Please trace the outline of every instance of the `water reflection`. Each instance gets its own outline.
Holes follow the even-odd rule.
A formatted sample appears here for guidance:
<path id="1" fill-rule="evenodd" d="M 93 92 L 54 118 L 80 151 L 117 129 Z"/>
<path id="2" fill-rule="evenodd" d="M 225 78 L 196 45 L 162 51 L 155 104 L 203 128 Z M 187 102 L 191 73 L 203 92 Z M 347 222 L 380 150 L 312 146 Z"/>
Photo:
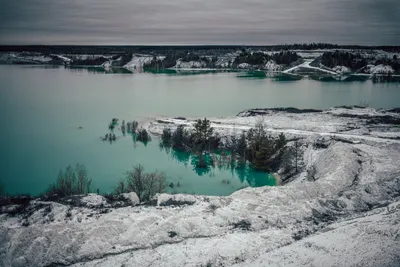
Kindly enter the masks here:
<path id="1" fill-rule="evenodd" d="M 160 141 L 159 147 L 161 151 L 163 151 L 174 160 L 182 164 L 186 167 L 190 167 L 198 176 L 207 176 L 214 177 L 216 171 L 226 171 L 230 173 L 232 177 L 236 177 L 244 186 L 248 184 L 253 187 L 268 186 L 276 186 L 276 181 L 273 175 L 262 171 L 255 170 L 249 163 L 231 160 L 230 155 L 221 152 L 212 154 L 208 153 L 204 155 L 207 164 L 207 168 L 195 168 L 199 160 L 199 156 L 188 152 L 179 151 L 161 143 Z M 223 180 L 223 182 L 229 184 L 229 180 Z"/>
<path id="2" fill-rule="evenodd" d="M 70 66 L 66 68 L 70 69 L 72 71 L 79 72 L 83 72 L 93 74 L 133 74 L 133 72 L 131 70 L 121 67 L 106 68 L 102 67 L 90 66 Z"/>

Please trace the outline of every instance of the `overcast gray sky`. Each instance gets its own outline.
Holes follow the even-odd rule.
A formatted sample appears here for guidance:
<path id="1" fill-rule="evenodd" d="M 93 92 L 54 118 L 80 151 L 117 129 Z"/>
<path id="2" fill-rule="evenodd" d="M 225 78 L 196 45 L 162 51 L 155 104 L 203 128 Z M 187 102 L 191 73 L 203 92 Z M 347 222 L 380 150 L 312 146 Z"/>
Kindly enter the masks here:
<path id="1" fill-rule="evenodd" d="M 249 0 L 245 1 L 229 0 L 69 0 L 0 0 L 0 44 L 151 44 L 271 44 L 309 42 L 328 42 L 344 44 L 358 44 L 377 45 L 381 44 L 400 45 L 400 0 Z"/>

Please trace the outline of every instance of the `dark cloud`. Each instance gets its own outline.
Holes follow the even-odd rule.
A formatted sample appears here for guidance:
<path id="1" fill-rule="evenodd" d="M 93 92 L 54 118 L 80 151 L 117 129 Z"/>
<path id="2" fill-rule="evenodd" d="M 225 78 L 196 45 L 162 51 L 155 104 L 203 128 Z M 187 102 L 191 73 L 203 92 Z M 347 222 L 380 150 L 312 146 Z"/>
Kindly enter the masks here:
<path id="1" fill-rule="evenodd" d="M 260 0 L 235 1 L 231 0 L 131 0 L 110 1 L 106 0 L 26 0 L 10 1 L 0 0 L 0 43 L 5 44 L 268 44 L 302 42 L 320 42 L 372 44 L 400 44 L 400 5 L 398 0 L 359 0 L 355 1 L 343 0 L 274 0 L 270 1 Z"/>

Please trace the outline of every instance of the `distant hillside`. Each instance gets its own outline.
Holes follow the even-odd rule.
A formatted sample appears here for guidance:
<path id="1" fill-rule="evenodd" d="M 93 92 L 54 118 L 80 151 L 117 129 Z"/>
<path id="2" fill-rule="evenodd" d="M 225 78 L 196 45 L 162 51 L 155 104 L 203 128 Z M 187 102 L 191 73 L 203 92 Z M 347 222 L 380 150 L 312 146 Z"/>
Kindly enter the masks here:
<path id="1" fill-rule="evenodd" d="M 271 51 L 288 50 L 304 50 L 327 49 L 377 49 L 389 52 L 400 52 L 400 46 L 371 46 L 349 45 L 342 45 L 322 43 L 312 43 L 310 44 L 285 44 L 260 46 L 234 45 L 193 45 L 187 46 L 183 45 L 159 46 L 108 46 L 94 46 L 90 45 L 86 46 L 62 45 L 39 45 L 17 46 L 0 46 L 0 52 L 20 52 L 24 51 L 29 52 L 54 53 L 90 54 L 112 54 L 135 53 L 147 53 L 151 52 L 156 53 L 165 54 L 169 51 L 184 50 L 190 50 L 198 52 L 205 51 L 213 51 L 223 53 L 234 51 L 245 48 L 255 50 L 267 50 Z"/>

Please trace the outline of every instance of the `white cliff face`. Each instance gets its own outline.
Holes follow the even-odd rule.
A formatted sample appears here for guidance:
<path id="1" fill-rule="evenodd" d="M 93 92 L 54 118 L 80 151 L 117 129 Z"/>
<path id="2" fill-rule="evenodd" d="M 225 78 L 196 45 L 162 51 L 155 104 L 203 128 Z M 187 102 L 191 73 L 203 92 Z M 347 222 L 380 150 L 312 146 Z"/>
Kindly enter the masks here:
<path id="1" fill-rule="evenodd" d="M 338 73 L 343 74 L 347 74 L 353 72 L 350 69 L 345 66 L 335 66 L 332 70 Z"/>
<path id="2" fill-rule="evenodd" d="M 230 134 L 251 126 L 263 117 L 271 132 L 288 132 L 301 139 L 303 155 L 300 172 L 282 186 L 242 189 L 226 197 L 160 194 L 148 205 L 112 208 L 103 197 L 92 194 L 82 198 L 84 205 L 77 207 L 49 202 L 33 201 L 25 213 L 15 216 L 0 214 L 0 266 L 232 266 L 395 266 L 399 262 L 400 180 L 400 140 L 364 135 L 364 128 L 368 130 L 397 132 L 396 127 L 380 122 L 376 124 L 367 121 L 387 113 L 397 119 L 398 114 L 385 111 L 353 109 L 333 109 L 324 112 L 299 114 L 265 110 L 263 116 L 244 117 L 255 112 L 241 113 L 239 117 L 212 119 L 214 125 L 220 125 L 220 131 Z M 159 129 L 159 122 L 152 122 L 146 126 L 152 130 Z M 349 116 L 349 114 L 371 117 L 363 119 Z M 180 121 L 189 125 L 192 120 Z"/>
<path id="3" fill-rule="evenodd" d="M 394 71 L 392 67 L 387 65 L 379 64 L 381 65 L 367 65 L 366 69 L 364 70 L 368 73 L 373 74 L 383 74 L 394 73 Z"/>
<path id="4" fill-rule="evenodd" d="M 272 60 L 269 61 L 265 64 L 264 69 L 265 69 L 269 71 L 282 71 L 283 69 L 284 68 L 280 65 L 276 64 L 276 62 Z"/>
<path id="5" fill-rule="evenodd" d="M 132 55 L 132 59 L 128 63 L 124 65 L 124 67 L 130 70 L 139 70 L 143 69 L 144 64 L 148 64 L 149 63 L 153 60 L 153 56 L 145 55 Z M 162 59 L 166 57 L 164 57 L 157 57 L 157 59 Z"/>

